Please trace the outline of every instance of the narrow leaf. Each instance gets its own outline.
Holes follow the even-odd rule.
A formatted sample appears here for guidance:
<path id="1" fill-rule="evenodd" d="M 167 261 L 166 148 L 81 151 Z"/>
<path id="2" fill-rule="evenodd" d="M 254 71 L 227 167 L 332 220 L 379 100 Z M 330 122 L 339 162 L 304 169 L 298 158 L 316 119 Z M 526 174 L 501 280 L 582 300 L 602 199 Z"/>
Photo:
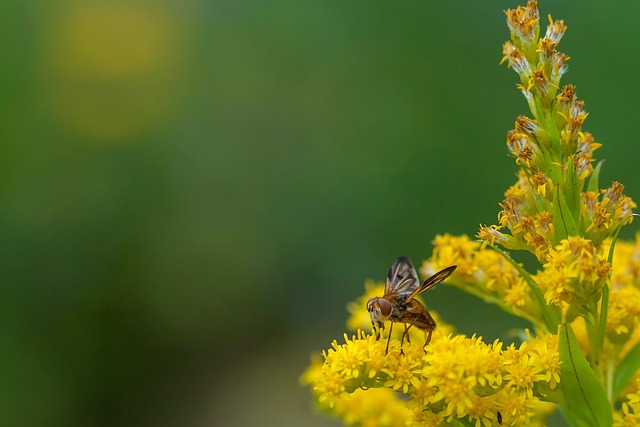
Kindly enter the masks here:
<path id="1" fill-rule="evenodd" d="M 560 186 L 557 186 L 554 194 L 553 209 L 553 221 L 555 229 L 556 243 L 558 243 L 569 236 L 574 236 L 578 234 L 576 223 L 570 210 L 567 205 L 564 195 L 560 190 Z"/>
<path id="2" fill-rule="evenodd" d="M 601 160 L 596 166 L 593 171 L 590 178 L 587 189 L 587 191 L 592 191 L 597 192 L 599 188 L 599 176 L 602 165 L 604 161 L 605 160 Z"/>
<path id="3" fill-rule="evenodd" d="M 608 260 L 607 260 L 609 264 L 612 264 L 613 260 L 614 250 L 618 237 L 622 227 L 622 225 L 619 225 L 615 231 L 614 231 L 611 244 L 609 250 L 608 256 Z"/>
<path id="4" fill-rule="evenodd" d="M 601 309 L 599 322 L 598 327 L 598 343 L 601 349 L 602 348 L 604 341 L 606 330 L 606 324 L 608 316 L 608 307 L 609 291 L 609 287 L 607 283 L 604 284 L 602 295 L 602 300 L 600 305 Z M 615 245 L 617 241 L 622 226 L 619 226 L 613 234 L 612 241 L 609 249 L 608 258 L 608 263 L 612 266 Z"/>
<path id="5" fill-rule="evenodd" d="M 566 202 L 570 212 L 571 212 L 573 218 L 579 218 L 580 210 L 580 194 L 582 186 L 575 168 L 575 155 L 568 159 L 568 165 L 566 175 Z"/>
<path id="6" fill-rule="evenodd" d="M 608 316 L 608 307 L 609 291 L 609 287 L 606 282 L 603 287 L 602 293 L 601 308 L 599 321 L 598 326 L 598 344 L 599 348 L 603 348 L 606 329 L 606 324 Z"/>
<path id="7" fill-rule="evenodd" d="M 579 346 L 576 338 L 569 324 L 562 324 L 559 336 L 559 351 L 561 364 L 560 368 L 562 389 L 565 401 L 565 406 L 568 416 L 576 425 L 583 426 L 608 427 L 612 426 L 612 412 L 604 388 L 589 365 Z"/>
<path id="8" fill-rule="evenodd" d="M 640 343 L 637 343 L 629 352 L 618 366 L 614 376 L 613 385 L 613 399 L 615 400 L 640 368 Z"/>

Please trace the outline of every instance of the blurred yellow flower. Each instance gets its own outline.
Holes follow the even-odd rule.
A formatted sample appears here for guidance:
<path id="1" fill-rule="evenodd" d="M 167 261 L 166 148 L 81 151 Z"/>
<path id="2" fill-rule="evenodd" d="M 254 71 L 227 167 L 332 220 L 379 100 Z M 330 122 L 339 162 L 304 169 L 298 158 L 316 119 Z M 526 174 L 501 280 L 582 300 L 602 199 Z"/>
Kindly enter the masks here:
<path id="1" fill-rule="evenodd" d="M 91 2 L 60 2 L 49 12 L 51 24 L 42 30 L 40 67 L 43 102 L 46 109 L 61 128 L 86 138 L 104 141 L 134 136 L 154 129 L 177 112 L 182 98 L 178 84 L 184 61 L 184 39 L 186 31 L 175 8 L 167 2 L 150 3 L 114 1 L 95 1 Z"/>

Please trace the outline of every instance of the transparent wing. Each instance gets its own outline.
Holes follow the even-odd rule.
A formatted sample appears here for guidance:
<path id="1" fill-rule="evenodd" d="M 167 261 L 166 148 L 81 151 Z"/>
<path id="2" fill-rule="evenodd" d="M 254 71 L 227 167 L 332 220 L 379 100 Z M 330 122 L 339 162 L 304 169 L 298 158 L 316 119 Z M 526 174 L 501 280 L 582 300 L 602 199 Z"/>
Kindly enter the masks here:
<path id="1" fill-rule="evenodd" d="M 419 288 L 420 284 L 416 271 L 411 262 L 407 257 L 399 257 L 390 268 L 387 278 L 385 289 L 385 296 L 394 295 L 403 299 L 414 293 Z"/>
<path id="2" fill-rule="evenodd" d="M 441 270 L 436 273 L 427 279 L 410 294 L 405 300 L 405 304 L 409 302 L 417 295 L 434 286 L 443 281 L 453 273 L 458 266 L 454 265 Z"/>

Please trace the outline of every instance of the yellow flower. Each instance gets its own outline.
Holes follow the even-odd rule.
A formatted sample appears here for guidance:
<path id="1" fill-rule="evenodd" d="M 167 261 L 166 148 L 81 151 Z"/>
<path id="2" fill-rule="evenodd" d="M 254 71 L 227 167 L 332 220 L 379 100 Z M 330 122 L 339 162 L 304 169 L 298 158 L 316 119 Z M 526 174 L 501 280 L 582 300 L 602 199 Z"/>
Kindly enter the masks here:
<path id="1" fill-rule="evenodd" d="M 488 244 L 495 245 L 499 245 L 507 249 L 521 249 L 522 245 L 511 235 L 500 232 L 501 227 L 496 225 L 487 226 L 485 225 L 481 225 L 476 236 L 482 241 L 482 249 L 485 249 Z"/>
<path id="2" fill-rule="evenodd" d="M 546 334 L 535 338 L 531 338 L 528 347 L 531 351 L 531 363 L 540 369 L 540 373 L 537 378 L 544 383 L 548 383 L 551 390 L 554 390 L 560 382 L 560 359 L 558 351 L 558 335 Z"/>
<path id="3" fill-rule="evenodd" d="M 538 273 L 536 277 L 537 282 L 544 292 L 547 302 L 564 308 L 565 303 L 572 304 L 580 309 L 585 305 L 589 299 L 595 297 L 599 298 L 601 290 L 610 273 L 610 266 L 604 258 L 590 241 L 578 236 L 573 236 L 561 241 L 559 245 L 549 250 L 547 261 L 544 265 L 544 270 Z"/>
<path id="4" fill-rule="evenodd" d="M 432 256 L 422 264 L 421 271 L 426 277 L 444 266 L 453 264 L 464 265 L 462 269 L 458 268 L 444 285 L 452 285 L 482 298 L 486 301 L 500 305 L 505 310 L 526 318 L 535 323 L 540 314 L 540 308 L 532 295 L 530 287 L 523 279 L 518 271 L 500 254 L 492 249 L 485 248 L 477 242 L 473 242 L 466 236 L 452 236 L 447 234 L 434 239 L 434 248 Z"/>
<path id="5" fill-rule="evenodd" d="M 526 395 L 530 399 L 533 395 L 533 385 L 536 380 L 541 381 L 545 379 L 540 373 L 543 369 L 541 367 L 533 363 L 529 355 L 524 353 L 520 358 L 512 363 L 507 363 L 506 366 L 507 374 L 503 377 L 507 381 L 507 385 Z"/>
<path id="6" fill-rule="evenodd" d="M 630 413 L 630 409 L 628 403 L 622 403 L 622 411 L 616 411 L 614 414 L 613 427 L 631 427 L 638 426 L 640 421 L 634 413 Z"/>
<path id="7" fill-rule="evenodd" d="M 615 290 L 628 286 L 636 286 L 640 285 L 640 233 L 637 233 L 635 243 L 618 241 L 615 247 L 615 255 L 613 261 L 613 270 L 611 278 L 612 286 Z M 608 251 L 611 241 L 609 240 L 605 242 L 605 250 Z"/>
<path id="8" fill-rule="evenodd" d="M 564 307 L 564 303 L 569 302 L 574 290 L 571 286 L 571 278 L 567 276 L 566 272 L 562 270 L 549 269 L 538 274 L 536 278 L 537 283 L 544 291 L 546 302 L 557 306 Z"/>
<path id="9" fill-rule="evenodd" d="M 638 323 L 640 312 L 640 289 L 632 286 L 629 286 L 618 289 L 612 289 L 609 298 L 609 307 L 606 328 L 608 336 L 612 341 L 618 341 L 628 338 L 628 333 L 632 332 L 635 327 Z M 623 337 L 616 337 L 621 334 Z"/>
<path id="10" fill-rule="evenodd" d="M 610 235 L 611 231 L 632 221 L 632 210 L 638 206 L 628 197 L 622 194 L 624 186 L 618 182 L 614 182 L 611 187 L 598 192 L 592 191 L 582 193 L 582 214 L 585 218 L 587 237 L 597 244 L 601 242 Z"/>
<path id="11" fill-rule="evenodd" d="M 456 274 L 469 276 L 474 274 L 476 267 L 473 261 L 473 254 L 479 248 L 480 243 L 471 240 L 466 236 L 455 237 L 447 233 L 445 234 L 436 236 L 433 242 L 434 247 L 432 260 L 433 264 L 430 269 L 428 265 L 424 264 L 421 271 L 424 276 L 429 276 L 443 268 L 453 265 L 457 265 Z"/>
<path id="12" fill-rule="evenodd" d="M 335 401 L 343 396 L 346 390 L 344 379 L 335 369 L 328 368 L 323 370 L 321 378 L 314 386 L 313 390 L 318 396 L 318 400 L 321 404 L 326 401 L 329 407 L 334 407 Z"/>
<path id="13" fill-rule="evenodd" d="M 504 403 L 500 411 L 503 419 L 503 425 L 531 425 L 531 419 L 536 413 L 535 409 L 539 404 L 540 400 L 536 397 L 527 398 L 525 394 L 519 392 L 512 388 L 506 388 L 502 396 Z"/>
<path id="14" fill-rule="evenodd" d="M 407 425 L 413 427 L 437 427 L 443 425 L 444 420 L 444 416 L 440 413 L 436 413 L 429 411 L 413 411 L 413 417 Z"/>
<path id="15" fill-rule="evenodd" d="M 530 178 L 534 188 L 534 192 L 543 196 L 545 196 L 547 190 L 548 180 L 545 174 L 541 171 L 537 171 Z"/>
<path id="16" fill-rule="evenodd" d="M 640 426 L 640 406 L 637 401 L 635 402 L 627 401 L 629 402 L 623 402 L 620 411 L 614 411 L 613 427 L 627 427 Z M 628 398 L 634 395 L 628 395 L 627 398 Z"/>
<path id="17" fill-rule="evenodd" d="M 421 362 L 420 357 L 422 353 L 415 345 L 404 352 L 404 356 L 397 359 L 388 359 L 388 367 L 381 370 L 387 374 L 387 381 L 384 382 L 384 386 L 403 393 L 408 394 L 410 386 L 417 387 L 420 385 L 420 380 L 417 375 L 421 370 Z"/>
<path id="18" fill-rule="evenodd" d="M 501 294 L 507 294 L 513 287 L 518 285 L 521 280 L 520 276 L 513 266 L 498 253 L 492 250 L 478 251 L 475 255 L 475 261 L 480 271 L 482 271 L 486 279 L 485 285 L 488 290 L 495 291 Z"/>
<path id="19" fill-rule="evenodd" d="M 376 388 L 367 390 L 357 389 L 347 398 L 337 401 L 331 411 L 335 415 L 341 418 L 348 425 L 354 425 L 366 427 L 404 427 L 410 420 L 413 414 L 406 406 L 404 401 L 398 398 L 397 394 L 391 390 L 384 388 Z"/>
<path id="20" fill-rule="evenodd" d="M 409 392 L 411 399 L 408 403 L 408 407 L 411 409 L 420 411 L 429 404 L 435 395 L 436 389 L 434 386 L 430 385 L 426 377 L 419 375 L 416 382 L 412 383 L 412 386 Z"/>
<path id="21" fill-rule="evenodd" d="M 515 9 L 509 9 L 505 11 L 507 18 L 507 23 L 511 33 L 511 39 L 515 45 L 516 49 L 523 51 L 523 55 L 529 57 L 534 55 L 538 44 L 539 28 L 539 16 L 536 1 L 530 1 L 525 8 L 520 6 Z M 511 58 L 509 63 L 521 77 L 524 83 L 528 79 L 532 70 L 522 69 L 511 63 Z"/>
<path id="22" fill-rule="evenodd" d="M 520 278 L 517 284 L 509 288 L 504 298 L 506 303 L 514 307 L 523 307 L 530 298 L 529 293 L 529 286 Z"/>
<path id="23" fill-rule="evenodd" d="M 478 395 L 471 397 L 471 406 L 468 411 L 470 420 L 474 425 L 476 427 L 490 427 L 496 423 L 497 415 L 495 399 L 489 397 L 477 396 Z"/>

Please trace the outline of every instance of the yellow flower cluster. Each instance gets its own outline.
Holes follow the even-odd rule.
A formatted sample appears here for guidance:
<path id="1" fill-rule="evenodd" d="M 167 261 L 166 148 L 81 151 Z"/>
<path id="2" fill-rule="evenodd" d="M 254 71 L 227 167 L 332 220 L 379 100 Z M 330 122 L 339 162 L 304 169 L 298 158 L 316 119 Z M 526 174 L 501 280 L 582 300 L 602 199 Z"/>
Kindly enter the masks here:
<path id="1" fill-rule="evenodd" d="M 556 390 L 560 381 L 560 367 L 557 336 L 548 334 L 517 346 L 513 344 L 506 348 L 497 340 L 490 344 L 484 343 L 481 338 L 450 334 L 444 335 L 438 329 L 425 352 L 419 339 L 416 344 L 406 343 L 400 354 L 400 341 L 392 339 L 389 352 L 385 354 L 385 342 L 360 331 L 350 338 L 345 335 L 344 344 L 332 343 L 332 348 L 323 353 L 325 363 L 312 365 L 302 379 L 311 385 L 318 401 L 349 424 L 363 424 L 364 419 L 375 417 L 374 425 L 391 425 L 403 419 L 408 425 L 440 425 L 453 419 L 465 419 L 476 427 L 494 425 L 499 417 L 503 425 L 529 425 L 544 406 L 543 400 L 550 402 L 557 401 Z M 386 399 L 384 405 L 376 404 L 381 399 Z"/>
<path id="2" fill-rule="evenodd" d="M 348 424 L 377 426 L 410 425 L 470 425 L 484 427 L 495 425 L 544 425 L 544 419 L 559 404 L 571 425 L 640 426 L 640 233 L 633 244 L 616 240 L 620 229 L 632 220 L 635 203 L 623 194 L 624 186 L 617 182 L 601 190 L 598 182 L 601 163 L 593 168 L 593 154 L 601 145 L 581 127 L 588 116 L 572 85 L 559 85 L 569 57 L 555 50 L 567 29 L 563 22 L 550 19 L 546 32 L 541 38 L 536 0 L 529 0 L 527 6 L 505 11 L 512 39 L 503 45 L 504 60 L 520 75 L 518 87 L 526 98 L 533 118 L 520 115 L 507 135 L 507 146 L 518 167 L 517 180 L 505 193 L 496 225 L 480 226 L 477 242 L 466 236 L 439 235 L 433 240 L 433 255 L 420 266 L 424 278 L 453 265 L 458 267 L 446 282 L 531 322 L 536 335 L 527 332 L 527 340 L 521 344 L 485 343 L 481 337 L 460 335 L 431 311 L 438 327 L 425 348 L 423 332 L 416 327 L 396 327 L 391 336 L 384 334 L 380 340 L 362 331 L 371 329 L 371 317 L 364 306 L 371 297 L 384 295 L 384 284 L 367 281 L 364 295 L 348 305 L 348 328 L 356 333 L 332 344 L 302 377 L 310 385 L 319 405 Z M 531 274 L 506 251 L 530 251 L 540 264 Z M 397 298 L 387 319 L 401 321 L 404 299 Z"/>
<path id="3" fill-rule="evenodd" d="M 484 248 L 480 242 L 473 241 L 467 236 L 453 236 L 449 234 L 437 235 L 433 242 L 434 248 L 431 257 L 422 264 L 421 272 L 425 278 L 448 265 L 459 265 L 456 271 L 447 283 L 479 297 L 487 302 L 497 304 L 505 310 L 530 320 L 537 325 L 540 318 L 539 306 L 535 303 L 529 287 L 520 274 L 504 257 L 494 250 Z"/>
<path id="4" fill-rule="evenodd" d="M 618 182 L 614 182 L 611 187 L 598 191 L 588 191 L 581 194 L 582 219 L 586 237 L 590 239 L 595 245 L 599 244 L 611 235 L 612 230 L 615 230 L 617 226 L 630 222 L 632 215 L 632 210 L 638 206 L 628 197 L 623 194 L 624 186 Z"/>
<path id="5" fill-rule="evenodd" d="M 611 377 L 620 369 L 620 365 L 633 349 L 640 344 L 640 278 L 640 234 L 638 234 L 634 243 L 622 241 L 618 241 L 614 249 L 609 286 L 610 290 L 608 298 L 606 323 L 604 329 L 604 337 L 600 364 L 603 368 L 604 374 Z M 584 354 L 591 356 L 593 352 L 593 344 L 589 338 L 588 315 L 574 319 L 572 325 Z M 637 413 L 640 420 L 640 406 L 633 406 L 634 399 L 628 399 L 627 395 L 638 392 L 637 387 L 612 396 L 613 402 L 622 398 L 622 402 L 629 401 L 621 406 L 625 411 L 625 419 L 630 421 Z M 611 241 L 605 241 L 603 246 L 608 251 Z M 640 425 L 639 421 L 638 424 L 623 424 L 625 425 Z"/>
<path id="6" fill-rule="evenodd" d="M 606 326 L 606 337 L 613 346 L 613 351 L 620 349 L 620 357 L 624 356 L 630 349 L 640 341 L 640 299 L 640 232 L 634 243 L 621 241 L 615 245 L 611 278 L 611 289 L 609 297 L 607 321 Z"/>
<path id="7" fill-rule="evenodd" d="M 564 240 L 547 254 L 543 268 L 531 277 L 541 287 L 547 302 L 562 308 L 567 321 L 572 321 L 577 311 L 599 300 L 604 285 L 611 276 L 606 333 L 607 342 L 616 343 L 616 348 L 623 344 L 621 357 L 640 340 L 640 285 L 640 233 L 634 243 L 618 241 L 614 248 L 613 265 L 609 264 L 605 257 L 609 250 L 610 241 L 605 242 L 599 250 L 588 240 L 580 237 L 571 237 Z M 446 283 L 478 296 L 487 302 L 496 304 L 505 310 L 531 321 L 541 327 L 539 308 L 528 285 L 517 270 L 502 255 L 491 249 L 483 249 L 481 244 L 465 236 L 455 236 L 445 234 L 437 236 L 433 242 L 434 248 L 431 257 L 422 264 L 421 272 L 425 278 L 447 265 L 459 265 L 458 269 Z M 581 341 L 586 342 L 584 325 L 577 325 L 576 332 Z M 358 327 L 365 328 L 369 319 L 364 312 Z M 380 292 L 380 287 L 371 293 Z M 584 347 L 588 352 L 588 343 Z"/>
<path id="8" fill-rule="evenodd" d="M 503 45 L 504 60 L 518 73 L 521 82 L 518 86 L 527 99 L 533 119 L 522 115 L 516 119 L 515 128 L 507 133 L 507 147 L 520 169 L 517 182 L 505 192 L 505 199 L 500 205 L 502 209 L 498 217 L 498 225 L 481 227 L 477 237 L 493 245 L 497 244 L 511 250 L 529 250 L 543 263 L 550 250 L 570 235 L 581 235 L 597 246 L 623 225 L 630 222 L 635 203 L 622 193 L 625 186 L 615 181 L 608 189 L 597 189 L 597 176 L 592 164 L 594 151 L 601 147 L 589 133 L 582 131 L 581 127 L 588 115 L 584 110 L 584 102 L 577 99 L 574 85 L 566 85 L 560 89 L 560 79 L 567 69 L 568 57 L 556 49 L 566 30 L 563 21 L 554 21 L 549 17 L 549 25 L 544 36 L 539 38 L 539 18 L 536 0 L 530 0 L 526 6 L 507 11 L 507 21 L 512 38 Z M 583 191 L 588 177 L 592 178 L 587 189 Z"/>
<path id="9" fill-rule="evenodd" d="M 629 427 L 640 426 L 640 377 L 637 376 L 632 383 L 632 385 L 627 392 L 619 410 L 615 411 L 613 415 L 613 427 Z"/>
<path id="10" fill-rule="evenodd" d="M 388 388 L 380 388 L 366 389 L 357 388 L 351 393 L 336 394 L 332 399 L 328 396 L 318 403 L 319 408 L 341 419 L 345 424 L 369 427 L 385 426 L 390 427 L 403 427 L 411 420 L 413 411 L 408 408 L 405 401 L 401 399 L 398 393 Z M 315 358 L 301 378 L 301 382 L 305 385 L 313 385 L 315 395 L 327 390 L 327 385 L 322 386 L 321 382 L 326 380 L 326 369 L 323 369 L 323 362 L 321 358 Z"/>
<path id="11" fill-rule="evenodd" d="M 580 237 L 574 236 L 564 240 L 547 254 L 544 270 L 538 273 L 535 278 L 537 283 L 542 289 L 548 303 L 564 308 L 567 304 L 573 306 L 577 312 L 586 307 L 590 300 L 599 301 L 601 294 L 601 290 L 611 271 L 611 266 L 601 254 L 597 253 L 595 248 L 590 241 Z"/>

